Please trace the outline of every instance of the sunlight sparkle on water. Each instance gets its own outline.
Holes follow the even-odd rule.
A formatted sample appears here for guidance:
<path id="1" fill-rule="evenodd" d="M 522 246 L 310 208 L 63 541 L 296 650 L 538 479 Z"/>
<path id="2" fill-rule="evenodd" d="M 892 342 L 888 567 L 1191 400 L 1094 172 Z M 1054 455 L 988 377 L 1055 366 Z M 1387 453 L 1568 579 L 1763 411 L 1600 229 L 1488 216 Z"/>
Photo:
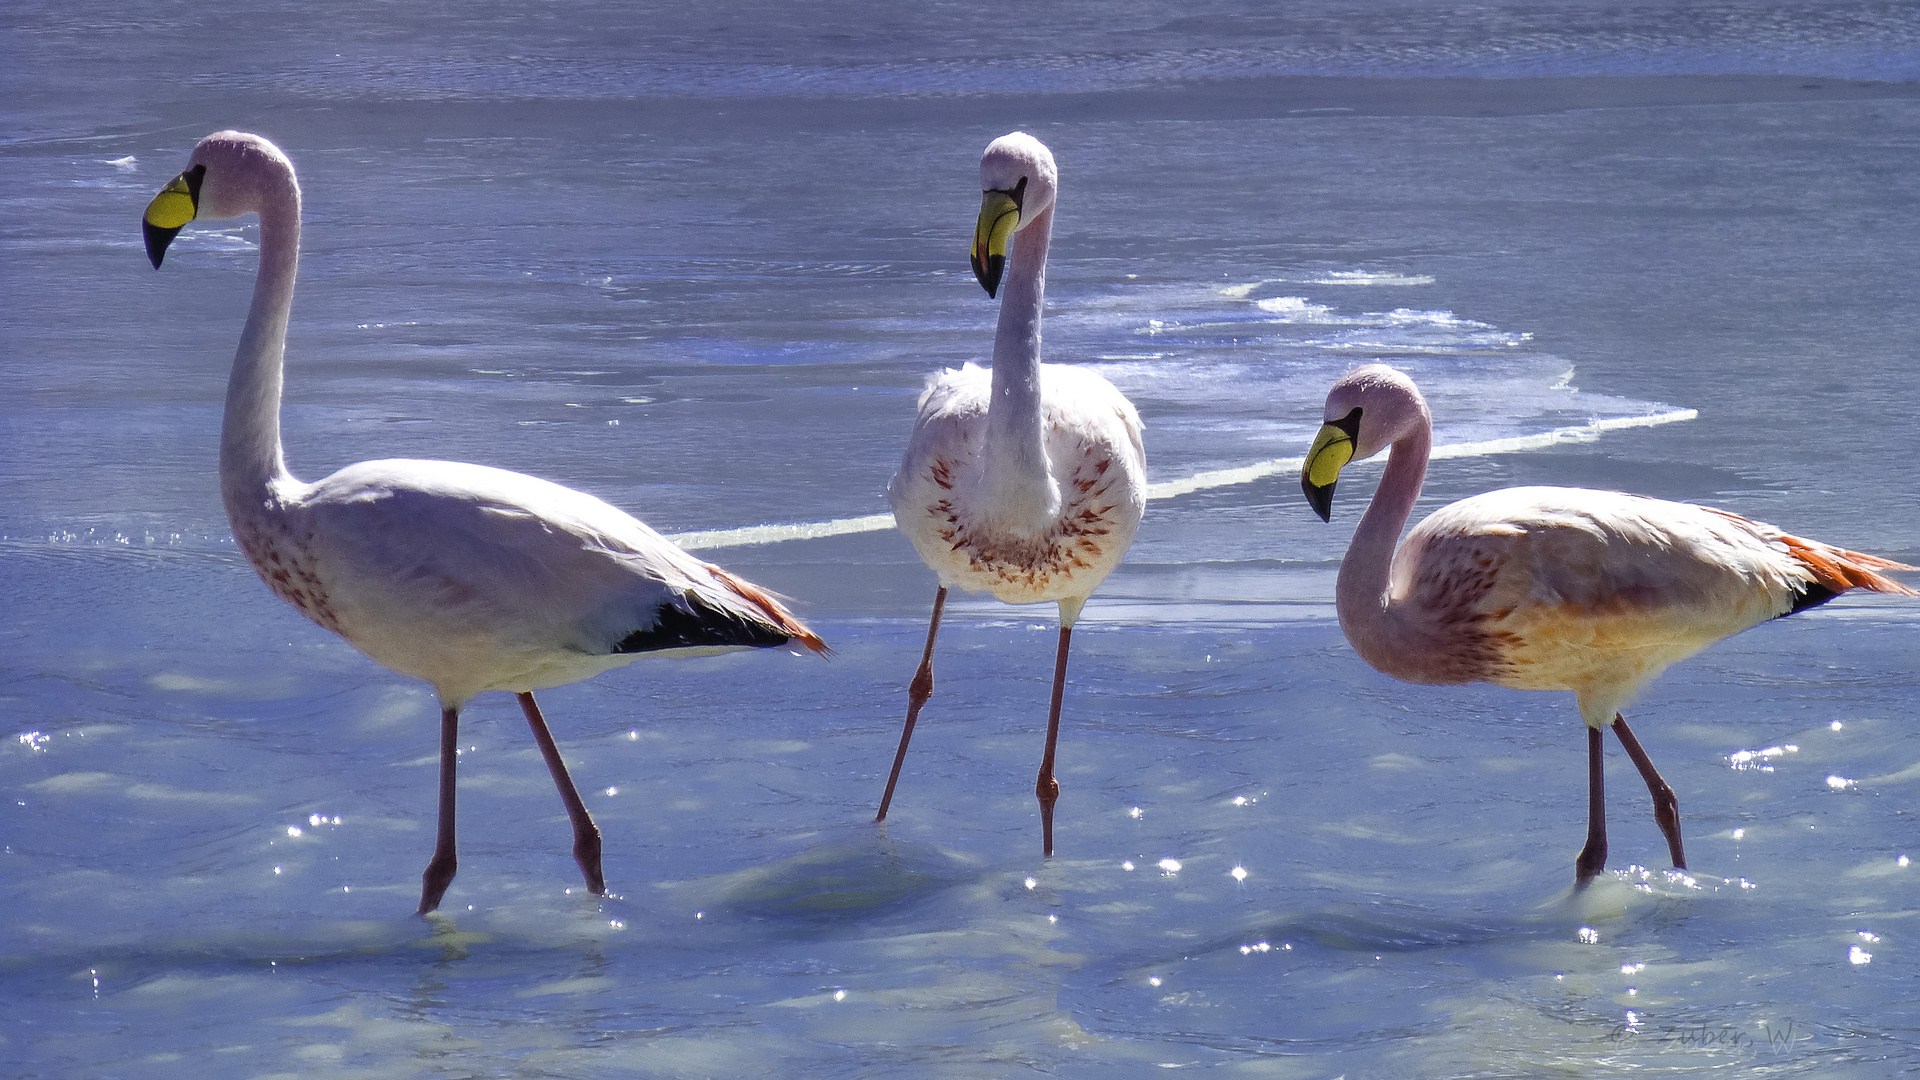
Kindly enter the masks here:
<path id="1" fill-rule="evenodd" d="M 1237 881 L 1243 882 L 1247 876 L 1247 872 L 1243 866 L 1236 866 L 1230 871 L 1230 875 Z"/>
<path id="2" fill-rule="evenodd" d="M 1182 863 L 1178 860 L 1170 858 L 1164 858 L 1156 865 L 1169 876 L 1178 873 L 1182 868 Z"/>
<path id="3" fill-rule="evenodd" d="M 1853 786 L 1855 781 L 1835 775 L 1830 775 L 1826 777 L 1826 784 L 1829 788 L 1837 790 L 1843 790 Z"/>
<path id="4" fill-rule="evenodd" d="M 1596 944 L 1599 940 L 1599 933 L 1591 927 L 1583 926 L 1578 929 L 1577 936 L 1578 940 L 1584 944 Z"/>
<path id="5" fill-rule="evenodd" d="M 1775 769 L 1771 761 L 1790 753 L 1796 753 L 1800 747 L 1794 744 L 1784 744 L 1757 750 L 1742 750 L 1729 755 L 1730 766 L 1736 770 L 1744 770 L 1753 769 L 1765 772 L 1771 772 Z"/>
<path id="6" fill-rule="evenodd" d="M 1848 960 L 1855 965 L 1864 965 L 1871 962 L 1873 954 L 1864 950 L 1857 945 L 1849 946 Z"/>

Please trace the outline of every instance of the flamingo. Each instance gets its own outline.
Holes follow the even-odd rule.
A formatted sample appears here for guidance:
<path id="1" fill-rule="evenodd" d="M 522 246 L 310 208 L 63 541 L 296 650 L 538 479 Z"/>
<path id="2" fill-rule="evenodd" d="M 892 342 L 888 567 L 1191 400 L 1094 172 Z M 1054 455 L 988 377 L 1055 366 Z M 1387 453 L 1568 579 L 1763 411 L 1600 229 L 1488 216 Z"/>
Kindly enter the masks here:
<path id="1" fill-rule="evenodd" d="M 573 784 L 532 692 L 580 681 L 652 653 L 694 654 L 798 642 L 819 653 L 828 651 L 820 639 L 763 589 L 688 555 L 635 518 L 590 495 L 530 476 L 469 463 L 400 459 L 360 462 L 312 484 L 295 479 L 284 465 L 279 422 L 285 340 L 298 259 L 301 199 L 293 165 L 274 144 L 256 135 L 223 130 L 199 142 L 184 171 L 153 198 L 144 215 L 145 246 L 156 270 L 175 235 L 191 221 L 258 214 L 260 256 L 253 297 L 231 371 L 222 429 L 220 472 L 223 499 L 238 547 L 270 589 L 314 622 L 338 634 L 378 664 L 432 684 L 442 709 L 436 848 L 424 873 L 419 915 L 435 910 L 456 873 L 455 772 L 459 710 L 478 693 L 495 690 L 515 692 L 575 830 L 573 855 L 592 893 L 605 895 L 600 834 Z"/>
<path id="2" fill-rule="evenodd" d="M 1686 870 L 1676 799 L 1620 712 L 1668 666 L 1746 628 L 1820 604 L 1852 588 L 1910 596 L 1920 594 L 1878 572 L 1915 568 L 1799 537 L 1722 510 L 1607 491 L 1552 487 L 1509 487 L 1458 501 L 1431 514 L 1394 548 L 1422 486 L 1432 440 L 1429 409 L 1411 378 L 1385 365 L 1367 365 L 1339 378 L 1328 394 L 1323 425 L 1302 467 L 1305 498 L 1323 520 L 1330 520 L 1333 488 L 1343 466 L 1392 447 L 1387 466 L 1343 560 L 1336 587 L 1338 619 L 1353 648 L 1376 670 L 1409 682 L 1436 685 L 1482 681 L 1522 690 L 1573 690 L 1587 729 L 1589 804 L 1588 838 L 1576 861 L 1576 888 L 1584 888 L 1604 867 L 1607 852 L 1601 732 L 1610 726 L 1647 784 L 1675 869 Z"/>
<path id="3" fill-rule="evenodd" d="M 991 142 L 981 160 L 983 201 L 972 246 L 971 268 L 990 298 L 1005 281 L 990 371 L 969 363 L 929 378 L 905 456 L 888 489 L 895 521 L 939 580 L 921 663 L 909 685 L 909 709 L 876 821 L 885 821 L 916 721 L 933 689 L 931 660 L 949 588 L 955 585 L 1015 604 L 1058 603 L 1059 631 L 1045 747 L 1035 790 L 1042 812 L 1044 854 L 1053 854 L 1053 808 L 1058 798 L 1055 753 L 1072 628 L 1091 593 L 1119 563 L 1140 524 L 1145 502 L 1145 469 L 1140 420 L 1132 404 L 1102 376 L 1079 368 L 1040 363 L 1040 332 L 1047 256 L 1058 178 L 1051 151 L 1031 135 L 1016 131 Z"/>

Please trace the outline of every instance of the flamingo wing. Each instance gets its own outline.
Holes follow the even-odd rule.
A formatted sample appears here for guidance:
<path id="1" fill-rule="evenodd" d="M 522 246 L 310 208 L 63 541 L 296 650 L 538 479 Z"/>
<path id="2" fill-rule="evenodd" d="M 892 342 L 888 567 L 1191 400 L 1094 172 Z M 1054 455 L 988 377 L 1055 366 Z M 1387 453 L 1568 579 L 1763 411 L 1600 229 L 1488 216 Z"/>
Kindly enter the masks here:
<path id="1" fill-rule="evenodd" d="M 295 551 L 304 551 L 339 631 L 376 661 L 444 687 L 513 688 L 525 683 L 571 681 L 628 661 L 634 653 L 671 649 L 770 646 L 799 635 L 782 609 L 742 592 L 743 583 L 686 554 L 642 523 L 597 498 L 534 477 L 465 463 L 389 460 L 355 464 L 309 487 L 290 509 L 288 542 Z"/>

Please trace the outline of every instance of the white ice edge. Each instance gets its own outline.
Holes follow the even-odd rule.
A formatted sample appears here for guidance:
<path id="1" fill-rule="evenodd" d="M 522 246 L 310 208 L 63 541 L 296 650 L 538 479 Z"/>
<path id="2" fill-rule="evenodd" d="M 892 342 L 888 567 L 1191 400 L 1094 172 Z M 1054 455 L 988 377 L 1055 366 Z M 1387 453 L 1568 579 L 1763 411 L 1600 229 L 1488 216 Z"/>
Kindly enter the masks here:
<path id="1" fill-rule="evenodd" d="M 1582 425 L 1557 428 L 1544 433 L 1465 443 L 1445 444 L 1432 448 L 1431 460 L 1486 456 L 1542 449 L 1564 443 L 1590 442 L 1611 431 L 1651 427 L 1697 419 L 1696 409 L 1681 409 L 1649 415 L 1606 418 Z M 685 549 L 698 550 L 772 543 L 887 530 L 895 527 L 892 513 L 882 513 L 810 523 L 779 523 L 671 534 L 666 538 Z M 1180 479 L 1148 484 L 1147 498 L 1163 499 L 1205 490 L 1248 483 L 1271 475 L 1298 470 L 1304 465 L 1304 457 L 1269 459 L 1238 467 L 1204 472 Z"/>
<path id="2" fill-rule="evenodd" d="M 780 542 L 886 530 L 894 527 L 894 518 L 891 512 L 808 523 L 781 523 L 670 534 L 666 538 L 684 549 L 697 550 Z"/>

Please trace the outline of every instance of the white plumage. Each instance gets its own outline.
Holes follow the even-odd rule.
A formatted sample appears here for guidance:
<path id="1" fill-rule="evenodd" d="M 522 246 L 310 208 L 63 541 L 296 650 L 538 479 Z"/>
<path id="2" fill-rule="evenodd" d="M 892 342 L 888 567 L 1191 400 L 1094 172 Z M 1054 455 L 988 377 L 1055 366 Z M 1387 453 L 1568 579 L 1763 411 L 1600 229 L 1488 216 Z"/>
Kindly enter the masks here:
<path id="1" fill-rule="evenodd" d="M 1071 366 L 1039 364 L 1041 417 L 1048 481 L 1024 507 L 997 487 L 987 432 L 992 372 L 970 363 L 932 377 L 920 401 L 914 432 L 904 459 L 888 490 L 898 525 L 942 582 L 1018 604 L 1083 600 L 1120 562 L 1139 522 L 1144 475 L 1140 420 L 1129 400 L 1095 372 Z"/>
<path id="2" fill-rule="evenodd" d="M 1909 566 L 1796 537 L 1722 510 L 1613 492 L 1553 487 L 1508 488 L 1461 500 L 1434 512 L 1394 548 L 1421 488 L 1431 446 L 1431 421 L 1425 401 L 1405 374 L 1372 364 L 1339 379 L 1328 395 L 1325 422 L 1303 466 L 1302 484 L 1311 506 L 1326 519 L 1339 469 L 1391 447 L 1389 462 L 1343 562 L 1336 589 L 1340 624 L 1358 653 L 1379 671 L 1414 683 L 1449 684 L 1483 681 L 1517 689 L 1574 691 L 1589 734 L 1589 835 L 1575 868 L 1582 886 L 1604 867 L 1606 850 L 1600 733 L 1611 726 L 1648 784 L 1675 868 L 1685 869 L 1676 800 L 1620 714 L 1620 710 L 1667 667 L 1734 633 L 1823 602 L 1852 587 L 1914 596 L 1914 592 L 1877 572 Z"/>
<path id="3" fill-rule="evenodd" d="M 646 651 L 694 652 L 735 645 L 729 635 L 772 624 L 721 572 L 680 550 L 638 520 L 597 498 L 532 476 L 467 463 L 400 459 L 358 463 L 312 485 L 287 485 L 272 513 L 235 517 L 239 543 L 276 592 L 385 666 L 432 683 L 446 701 L 460 703 L 485 690 L 530 691 L 575 682 L 631 662 Z M 712 642 L 696 640 L 715 619 Z M 696 639 L 676 644 L 674 633 Z"/>
<path id="4" fill-rule="evenodd" d="M 1665 668 L 1715 642 L 1792 610 L 1818 580 L 1811 566 L 1797 558 L 1785 535 L 1768 525 L 1704 507 L 1608 491 L 1521 486 L 1470 497 L 1438 510 L 1410 533 L 1395 559 L 1394 610 L 1435 612 L 1447 606 L 1433 597 L 1439 582 L 1491 571 L 1494 580 L 1473 609 L 1488 616 L 1483 631 L 1501 644 L 1499 664 L 1487 681 L 1521 690 L 1577 690 L 1583 719 L 1602 728 Z"/>
<path id="5" fill-rule="evenodd" d="M 678 549 L 644 524 L 597 498 L 530 476 L 466 463 L 396 459 L 357 463 L 311 485 L 289 475 L 282 458 L 279 424 L 282 361 L 299 247 L 300 195 L 291 163 L 260 136 L 221 131 L 198 144 L 185 171 L 153 199 L 144 218 L 148 249 L 156 269 L 171 238 L 190 220 L 260 214 L 260 271 L 229 385 L 220 457 L 223 497 L 238 546 L 275 593 L 385 667 L 432 683 L 442 704 L 439 839 L 424 878 L 420 912 L 434 910 L 455 873 L 454 768 L 458 711 L 475 694 L 492 689 L 516 693 L 574 824 L 576 858 L 592 892 L 604 892 L 598 834 L 559 756 L 531 691 L 583 680 L 652 652 L 682 653 L 799 642 L 819 652 L 826 646 L 767 593 Z"/>
<path id="6" fill-rule="evenodd" d="M 888 490 L 896 522 L 940 580 L 924 654 L 910 687 L 908 715 L 877 818 L 885 819 L 917 718 L 932 689 L 931 659 L 949 587 L 986 592 L 1007 603 L 1057 602 L 1061 621 L 1045 751 L 1035 790 L 1042 809 L 1043 851 L 1052 853 L 1052 812 L 1058 793 L 1054 761 L 1071 630 L 1088 596 L 1121 561 L 1145 510 L 1145 470 L 1140 420 L 1130 401 L 1094 371 L 1039 363 L 1045 268 L 1058 177 L 1047 147 L 1021 132 L 994 140 L 982 157 L 983 206 L 976 228 L 972 262 L 978 280 L 992 297 L 1006 276 L 990 371 L 970 364 L 935 375 L 922 395 L 906 455 Z"/>

